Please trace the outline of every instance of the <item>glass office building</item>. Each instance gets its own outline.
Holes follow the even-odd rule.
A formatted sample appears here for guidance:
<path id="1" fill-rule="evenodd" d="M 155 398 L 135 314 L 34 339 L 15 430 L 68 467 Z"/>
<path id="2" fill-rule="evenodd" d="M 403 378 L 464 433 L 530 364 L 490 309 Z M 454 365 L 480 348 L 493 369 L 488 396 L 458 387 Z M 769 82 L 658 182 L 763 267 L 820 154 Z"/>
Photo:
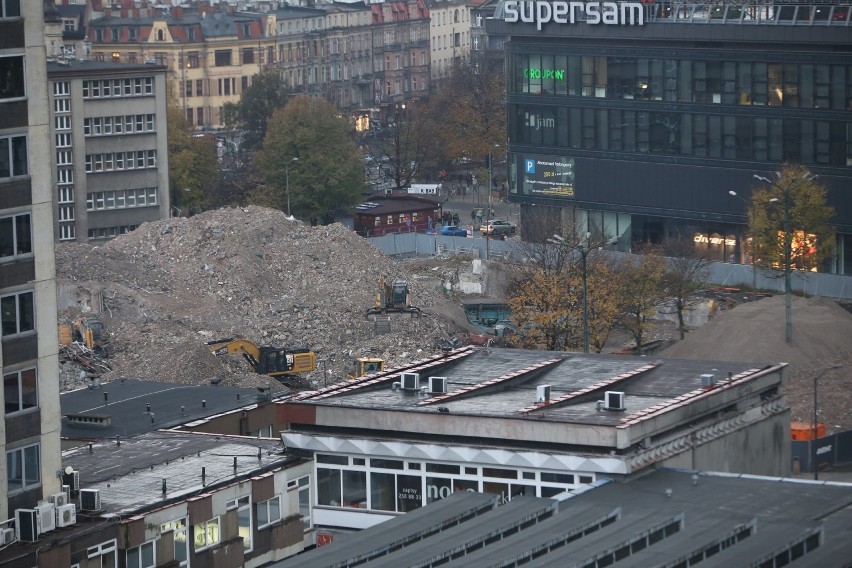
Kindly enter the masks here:
<path id="1" fill-rule="evenodd" d="M 505 37 L 510 199 L 523 204 L 522 212 L 531 214 L 531 206 L 557 206 L 582 228 L 607 238 L 618 236 L 623 249 L 639 241 L 659 242 L 667 238 L 687 238 L 716 251 L 720 260 L 746 261 L 742 241 L 751 191 L 759 186 L 752 176 L 770 176 L 784 164 L 804 164 L 829 189 L 829 202 L 836 210 L 837 253 L 825 270 L 852 275 L 852 8 L 842 5 L 786 3 L 719 4 L 603 2 L 540 2 L 504 0 L 488 25 L 489 34 Z"/>

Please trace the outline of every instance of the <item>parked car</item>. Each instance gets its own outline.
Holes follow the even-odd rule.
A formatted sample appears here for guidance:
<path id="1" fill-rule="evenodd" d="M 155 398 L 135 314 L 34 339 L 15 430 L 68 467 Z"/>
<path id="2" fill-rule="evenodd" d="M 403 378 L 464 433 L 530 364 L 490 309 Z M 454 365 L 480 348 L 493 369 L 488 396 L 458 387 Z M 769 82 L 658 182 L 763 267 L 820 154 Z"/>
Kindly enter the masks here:
<path id="1" fill-rule="evenodd" d="M 506 220 L 492 220 L 480 227 L 483 235 L 498 236 L 516 234 L 516 225 Z"/>
<path id="2" fill-rule="evenodd" d="M 440 234 L 446 236 L 468 236 L 467 229 L 456 225 L 446 225 L 441 227 Z"/>

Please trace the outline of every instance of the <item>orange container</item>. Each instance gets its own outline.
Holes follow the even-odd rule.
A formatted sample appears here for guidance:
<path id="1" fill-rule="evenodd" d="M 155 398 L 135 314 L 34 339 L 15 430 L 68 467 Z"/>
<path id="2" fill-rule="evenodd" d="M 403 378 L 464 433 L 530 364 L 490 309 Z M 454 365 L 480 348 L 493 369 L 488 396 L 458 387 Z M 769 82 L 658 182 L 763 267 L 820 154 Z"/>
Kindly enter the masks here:
<path id="1" fill-rule="evenodd" d="M 791 422 L 791 438 L 796 441 L 807 440 L 814 440 L 814 427 L 812 422 Z M 817 422 L 816 429 L 817 438 L 823 438 L 826 434 L 826 430 L 825 425 Z"/>

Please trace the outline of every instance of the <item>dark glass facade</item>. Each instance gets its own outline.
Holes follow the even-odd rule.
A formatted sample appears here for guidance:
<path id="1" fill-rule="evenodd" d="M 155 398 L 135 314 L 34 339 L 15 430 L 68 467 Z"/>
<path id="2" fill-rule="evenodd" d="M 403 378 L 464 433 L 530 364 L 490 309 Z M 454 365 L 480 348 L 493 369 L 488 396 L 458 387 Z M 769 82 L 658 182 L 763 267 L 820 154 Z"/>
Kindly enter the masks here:
<path id="1" fill-rule="evenodd" d="M 549 205 L 569 210 L 573 221 L 608 238 L 618 236 L 624 249 L 634 242 L 681 236 L 718 249 L 720 260 L 746 261 L 741 244 L 747 218 L 746 201 L 757 187 L 753 175 L 770 176 L 785 164 L 804 164 L 829 190 L 829 201 L 836 211 L 837 253 L 827 270 L 852 275 L 852 29 L 848 12 L 826 5 L 812 9 L 794 5 L 795 16 L 785 17 L 785 7 L 767 5 L 748 11 L 723 6 L 711 15 L 689 4 L 662 3 L 646 7 L 644 25 L 544 24 L 539 31 L 536 23 L 501 21 L 499 6 L 494 20 L 487 24 L 489 34 L 506 37 L 506 56 L 510 199 L 526 206 Z M 736 190 L 739 200 L 728 195 Z"/>

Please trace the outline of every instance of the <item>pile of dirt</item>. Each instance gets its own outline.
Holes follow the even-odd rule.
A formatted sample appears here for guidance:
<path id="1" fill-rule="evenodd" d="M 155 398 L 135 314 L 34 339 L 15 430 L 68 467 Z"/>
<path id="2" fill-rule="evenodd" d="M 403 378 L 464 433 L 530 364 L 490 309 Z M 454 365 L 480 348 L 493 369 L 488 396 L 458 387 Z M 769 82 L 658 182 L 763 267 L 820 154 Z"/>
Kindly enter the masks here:
<path id="1" fill-rule="evenodd" d="M 98 310 L 110 337 L 110 371 L 100 378 L 105 381 L 120 377 L 196 384 L 208 382 L 236 386 L 280 386 L 266 377 L 250 373 L 242 359 L 213 357 L 205 342 L 238 335 L 263 346 L 308 347 L 317 353 L 318 370 L 306 377 L 316 385 L 341 378 L 349 368 L 353 356 L 371 355 L 384 358 L 390 366 L 434 352 L 437 340 L 462 331 L 464 313 L 460 305 L 434 287 L 421 287 L 402 266 L 341 224 L 313 227 L 287 217 L 280 211 L 255 206 L 215 210 L 189 218 L 176 218 L 148 223 L 101 246 L 77 243 L 60 244 L 55 255 L 60 297 L 74 297 L 70 310 Z M 413 303 L 423 309 L 423 316 L 393 315 L 389 334 L 376 335 L 364 312 L 373 305 L 381 274 L 388 278 L 405 277 L 413 287 Z M 67 368 L 62 376 L 64 389 L 80 386 L 79 369 Z"/>
<path id="2" fill-rule="evenodd" d="M 685 339 L 660 352 L 662 357 L 764 363 L 788 362 L 791 372 L 786 394 L 792 410 L 792 420 L 810 422 L 813 418 L 813 380 L 823 369 L 841 363 L 844 368 L 828 370 L 818 382 L 818 421 L 826 424 L 828 432 L 852 430 L 852 413 L 847 409 L 852 408 L 852 315 L 832 300 L 819 297 L 807 298 L 792 296 L 793 342 L 786 344 L 785 323 L 785 296 L 779 295 L 752 302 L 739 304 L 734 308 L 719 313 L 705 325 L 689 333 Z"/>

